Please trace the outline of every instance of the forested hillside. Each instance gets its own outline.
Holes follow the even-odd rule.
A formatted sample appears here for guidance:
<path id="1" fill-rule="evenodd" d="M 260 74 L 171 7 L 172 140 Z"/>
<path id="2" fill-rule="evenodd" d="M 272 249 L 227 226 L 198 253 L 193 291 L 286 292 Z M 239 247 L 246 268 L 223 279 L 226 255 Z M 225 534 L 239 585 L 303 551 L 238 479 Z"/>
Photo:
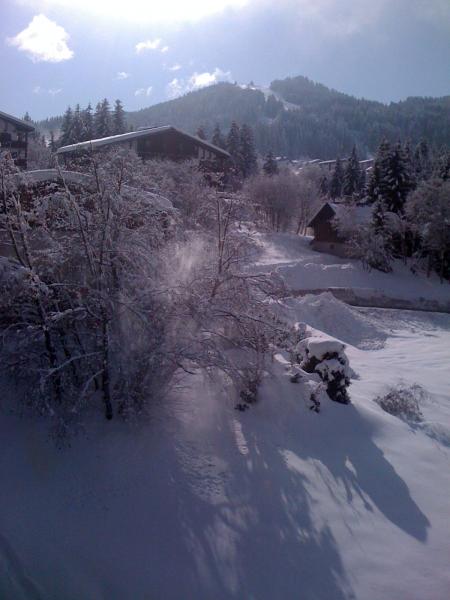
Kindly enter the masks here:
<path id="1" fill-rule="evenodd" d="M 378 102 L 354 98 L 300 76 L 272 82 L 270 90 L 263 92 L 254 86 L 242 87 L 236 84 L 222 83 L 189 93 L 182 97 L 137 111 L 127 113 L 128 124 L 134 128 L 147 125 L 171 124 L 195 133 L 201 125 L 210 139 L 217 123 L 223 130 L 229 128 L 232 120 L 253 126 L 258 151 L 264 155 L 269 151 L 292 158 L 308 157 L 333 158 L 339 155 L 349 155 L 355 144 L 361 157 L 373 154 L 383 137 L 391 141 L 408 140 L 415 144 L 424 139 L 433 146 L 450 145 L 450 96 L 439 98 L 409 98 L 404 101 L 387 105 Z M 50 129 L 58 126 L 58 120 L 51 119 L 42 123 L 43 128 Z"/>

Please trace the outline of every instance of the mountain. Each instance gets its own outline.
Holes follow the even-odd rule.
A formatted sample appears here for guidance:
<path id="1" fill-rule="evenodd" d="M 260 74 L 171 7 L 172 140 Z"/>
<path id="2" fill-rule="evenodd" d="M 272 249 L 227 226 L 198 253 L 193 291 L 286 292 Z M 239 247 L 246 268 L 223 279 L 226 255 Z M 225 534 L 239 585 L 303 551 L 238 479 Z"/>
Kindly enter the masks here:
<path id="1" fill-rule="evenodd" d="M 379 102 L 356 98 L 314 82 L 305 77 L 300 76 L 272 82 L 269 88 L 259 88 L 252 84 L 245 86 L 228 83 L 221 83 L 189 93 L 181 97 L 127 114 L 128 123 L 135 128 L 147 125 L 155 126 L 169 123 L 191 132 L 202 126 L 210 137 L 217 122 L 224 131 L 228 129 L 232 120 L 236 120 L 239 124 L 246 123 L 253 127 L 258 151 L 263 154 L 269 151 L 292 158 L 309 157 L 331 158 L 348 155 L 355 143 L 361 157 L 371 155 L 384 137 L 394 142 L 400 139 L 416 144 L 422 139 L 435 146 L 450 145 L 450 96 L 438 98 L 409 98 L 404 101 L 386 105 Z"/>

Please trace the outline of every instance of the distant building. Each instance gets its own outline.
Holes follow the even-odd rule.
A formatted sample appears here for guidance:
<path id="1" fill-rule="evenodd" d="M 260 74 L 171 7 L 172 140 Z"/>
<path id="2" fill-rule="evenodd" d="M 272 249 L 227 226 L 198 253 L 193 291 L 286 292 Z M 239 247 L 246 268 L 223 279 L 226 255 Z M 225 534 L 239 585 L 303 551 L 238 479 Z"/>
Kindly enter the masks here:
<path id="1" fill-rule="evenodd" d="M 57 154 L 67 157 L 86 152 L 95 151 L 114 146 L 120 146 L 134 150 L 142 159 L 165 159 L 177 161 L 186 160 L 195 160 L 206 164 L 210 162 L 219 168 L 224 167 L 230 156 L 228 152 L 208 142 L 169 125 L 164 126 L 144 128 L 137 131 L 92 140 L 65 146 L 58 149 Z"/>
<path id="2" fill-rule="evenodd" d="M 6 113 L 0 111 L 0 150 L 9 152 L 16 165 L 21 168 L 26 169 L 27 165 L 28 143 L 28 134 L 34 131 L 34 127 L 27 122 Z"/>
<path id="3" fill-rule="evenodd" d="M 340 234 L 335 226 L 334 220 L 342 216 L 346 211 L 346 221 L 349 226 L 355 230 L 360 226 L 369 222 L 371 218 L 373 207 L 369 205 L 355 206 L 349 207 L 343 203 L 325 202 L 308 223 L 307 227 L 313 231 L 314 238 L 311 242 L 311 247 L 318 252 L 323 252 L 340 256 L 347 256 L 347 250 L 346 244 L 347 238 Z"/>

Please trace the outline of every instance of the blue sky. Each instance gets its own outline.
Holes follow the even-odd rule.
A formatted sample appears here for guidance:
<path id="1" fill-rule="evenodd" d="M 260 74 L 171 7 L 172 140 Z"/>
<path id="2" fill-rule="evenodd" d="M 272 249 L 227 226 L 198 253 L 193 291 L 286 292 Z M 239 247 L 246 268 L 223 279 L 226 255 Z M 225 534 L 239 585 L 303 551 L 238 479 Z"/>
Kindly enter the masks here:
<path id="1" fill-rule="evenodd" d="M 450 0 L 239 0 L 63 0 L 0 0 L 0 55 L 2 67 L 2 83 L 0 91 L 0 109 L 21 117 L 27 109 L 34 119 L 61 114 L 68 105 L 94 103 L 104 97 L 122 99 L 127 110 L 135 110 L 221 80 L 267 85 L 271 80 L 300 74 L 347 93 L 387 102 L 413 95 L 437 96 L 450 94 Z"/>

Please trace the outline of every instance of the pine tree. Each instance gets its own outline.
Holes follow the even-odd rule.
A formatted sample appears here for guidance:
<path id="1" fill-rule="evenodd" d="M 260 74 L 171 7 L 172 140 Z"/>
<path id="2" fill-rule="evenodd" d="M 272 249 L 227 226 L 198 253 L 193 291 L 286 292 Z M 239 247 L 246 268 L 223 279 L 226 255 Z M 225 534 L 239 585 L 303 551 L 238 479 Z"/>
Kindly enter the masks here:
<path id="1" fill-rule="evenodd" d="M 112 118 L 113 124 L 113 129 L 112 133 L 116 134 L 121 134 L 126 132 L 126 125 L 125 112 L 121 102 L 118 98 L 115 102 Z"/>
<path id="2" fill-rule="evenodd" d="M 32 120 L 28 112 L 27 110 L 23 118 L 23 121 L 30 123 L 32 122 Z"/>
<path id="3" fill-rule="evenodd" d="M 326 176 L 327 175 L 323 175 L 320 182 L 320 191 L 321 195 L 325 196 L 329 194 L 329 182 Z"/>
<path id="4" fill-rule="evenodd" d="M 446 181 L 450 179 L 450 150 L 443 148 L 440 153 L 434 167 L 434 172 L 437 177 Z"/>
<path id="5" fill-rule="evenodd" d="M 354 146 L 345 168 L 343 179 L 343 184 L 342 191 L 345 196 L 354 196 L 359 195 L 361 188 L 361 171 L 356 151 L 356 147 Z"/>
<path id="6" fill-rule="evenodd" d="M 61 126 L 61 130 L 59 140 L 59 145 L 64 146 L 72 143 L 72 133 L 73 113 L 71 107 L 69 106 L 64 114 Z"/>
<path id="7" fill-rule="evenodd" d="M 198 127 L 196 134 L 197 137 L 203 140 L 207 140 L 207 137 L 204 129 L 201 125 L 200 127 Z"/>
<path id="8" fill-rule="evenodd" d="M 52 153 L 56 152 L 57 147 L 53 130 L 51 130 L 50 133 L 50 137 L 49 146 Z"/>
<path id="9" fill-rule="evenodd" d="M 257 171 L 257 156 L 253 136 L 253 132 L 250 126 L 244 124 L 241 129 L 240 134 L 240 149 L 241 171 L 244 178 L 246 178 L 253 174 Z"/>
<path id="10" fill-rule="evenodd" d="M 94 137 L 94 124 L 93 120 L 92 107 L 90 102 L 87 106 L 82 112 L 83 132 L 82 141 L 91 141 Z"/>
<path id="11" fill-rule="evenodd" d="M 416 147 L 414 154 L 413 163 L 413 167 L 416 177 L 417 181 L 429 179 L 432 174 L 432 159 L 430 150 L 426 140 L 421 140 Z"/>
<path id="12" fill-rule="evenodd" d="M 341 197 L 342 194 L 343 180 L 344 175 L 343 170 L 342 163 L 339 156 L 336 161 L 335 166 L 332 177 L 330 181 L 329 188 L 329 193 L 331 198 L 334 199 Z"/>
<path id="13" fill-rule="evenodd" d="M 382 201 L 386 211 L 394 212 L 398 214 L 402 213 L 407 196 L 414 187 L 415 179 L 411 171 L 411 166 L 406 156 L 405 151 L 399 141 L 393 149 L 387 141 L 383 141 L 380 145 L 374 165 L 371 177 L 369 182 L 367 195 L 369 200 L 372 202 Z"/>
<path id="14" fill-rule="evenodd" d="M 263 165 L 263 171 L 264 171 L 266 175 L 271 176 L 278 174 L 278 165 L 274 158 L 273 153 L 269 152 L 266 157 L 266 159 Z"/>
<path id="15" fill-rule="evenodd" d="M 98 138 L 106 137 L 111 135 L 111 119 L 109 101 L 105 98 L 102 102 L 97 104 L 95 113 L 94 118 L 94 129 L 95 137 Z"/>
<path id="16" fill-rule="evenodd" d="M 71 137 L 72 143 L 77 143 L 83 140 L 83 125 L 81 109 L 79 104 L 77 104 L 73 113 L 72 120 Z"/>
<path id="17" fill-rule="evenodd" d="M 214 129 L 213 134 L 211 141 L 212 143 L 213 144 L 218 147 L 224 149 L 226 148 L 226 142 L 223 136 L 219 125 L 217 123 Z"/>
<path id="18" fill-rule="evenodd" d="M 241 167 L 242 161 L 240 153 L 241 149 L 240 138 L 240 129 L 236 122 L 233 121 L 230 128 L 227 138 L 226 143 L 226 149 L 230 154 L 236 170 L 240 171 Z"/>

